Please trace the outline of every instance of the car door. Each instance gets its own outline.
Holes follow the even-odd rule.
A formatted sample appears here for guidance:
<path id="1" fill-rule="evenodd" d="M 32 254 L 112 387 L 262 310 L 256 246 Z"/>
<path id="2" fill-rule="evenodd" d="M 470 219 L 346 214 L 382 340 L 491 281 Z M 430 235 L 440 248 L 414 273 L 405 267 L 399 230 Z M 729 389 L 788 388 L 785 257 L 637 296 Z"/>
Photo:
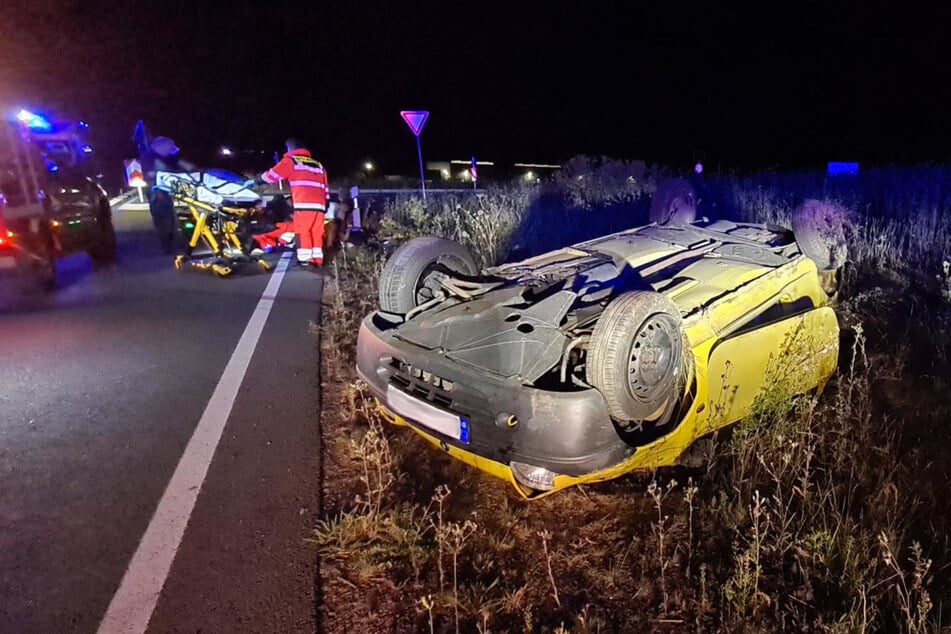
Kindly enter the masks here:
<path id="1" fill-rule="evenodd" d="M 780 389 L 783 394 L 800 394 L 823 385 L 835 370 L 838 358 L 839 328 L 834 310 L 827 306 L 809 310 L 773 321 L 766 319 L 764 324 L 754 323 L 716 344 L 709 357 L 707 378 L 711 411 L 708 417 L 712 430 L 738 421 L 752 413 L 757 398 L 766 395 L 768 389 Z"/>

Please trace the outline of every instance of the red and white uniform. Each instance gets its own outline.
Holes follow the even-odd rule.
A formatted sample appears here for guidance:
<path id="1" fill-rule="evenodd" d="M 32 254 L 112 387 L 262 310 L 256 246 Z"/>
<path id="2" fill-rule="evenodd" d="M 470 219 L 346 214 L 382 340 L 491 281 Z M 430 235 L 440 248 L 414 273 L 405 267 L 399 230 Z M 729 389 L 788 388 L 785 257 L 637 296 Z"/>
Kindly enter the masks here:
<path id="1" fill-rule="evenodd" d="M 298 149 L 287 152 L 276 165 L 262 174 L 262 179 L 268 183 L 276 183 L 284 179 L 289 182 L 294 212 L 294 227 L 300 238 L 296 256 L 300 262 L 308 262 L 319 265 L 323 263 L 324 216 L 327 208 L 328 188 L 327 174 L 321 163 L 312 158 L 310 152 L 305 149 Z"/>
<path id="2" fill-rule="evenodd" d="M 252 236 L 261 250 L 272 250 L 279 246 L 289 246 L 293 241 L 296 234 L 296 228 L 292 222 L 278 222 L 272 231 Z"/>

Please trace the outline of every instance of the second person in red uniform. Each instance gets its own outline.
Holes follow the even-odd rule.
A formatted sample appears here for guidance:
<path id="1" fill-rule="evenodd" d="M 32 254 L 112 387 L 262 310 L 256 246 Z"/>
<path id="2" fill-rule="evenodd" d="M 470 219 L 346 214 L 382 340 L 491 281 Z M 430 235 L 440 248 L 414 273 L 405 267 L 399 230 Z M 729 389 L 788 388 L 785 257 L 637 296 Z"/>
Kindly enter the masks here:
<path id="1" fill-rule="evenodd" d="M 294 213 L 293 220 L 295 231 L 299 237 L 297 257 L 299 263 L 322 267 L 324 258 L 323 247 L 325 214 L 327 209 L 328 189 L 327 173 L 322 164 L 313 158 L 310 152 L 296 140 L 292 138 L 286 141 L 287 152 L 277 164 L 265 172 L 258 178 L 245 183 L 248 187 L 262 183 L 276 183 L 284 179 L 289 182 Z"/>

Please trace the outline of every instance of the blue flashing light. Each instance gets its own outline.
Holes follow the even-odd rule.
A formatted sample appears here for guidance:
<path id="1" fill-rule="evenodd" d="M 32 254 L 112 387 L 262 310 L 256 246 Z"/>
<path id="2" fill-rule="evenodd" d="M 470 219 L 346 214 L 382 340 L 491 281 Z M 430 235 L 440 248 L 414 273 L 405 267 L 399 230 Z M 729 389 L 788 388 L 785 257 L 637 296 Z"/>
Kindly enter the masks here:
<path id="1" fill-rule="evenodd" d="M 87 122 L 83 121 L 79 121 L 77 125 L 81 128 L 85 128 L 84 129 L 89 127 L 89 125 Z"/>
<path id="2" fill-rule="evenodd" d="M 470 444 L 470 424 L 468 419 L 460 416 L 460 440 L 465 444 Z"/>
<path id="3" fill-rule="evenodd" d="M 90 154 L 93 152 L 93 148 L 90 145 L 86 144 L 88 145 L 83 145 L 82 148 L 83 153 Z"/>
<path id="4" fill-rule="evenodd" d="M 54 162 L 48 159 L 45 162 L 45 166 L 49 173 L 54 173 L 59 171 L 58 165 Z"/>
<path id="5" fill-rule="evenodd" d="M 829 162 L 827 168 L 827 176 L 841 176 L 845 175 L 852 176 L 857 176 L 859 173 L 859 162 Z"/>
<path id="6" fill-rule="evenodd" d="M 41 132 L 50 132 L 53 128 L 52 124 L 45 116 L 31 112 L 22 108 L 16 115 L 17 120 L 25 125 L 31 130 Z"/>

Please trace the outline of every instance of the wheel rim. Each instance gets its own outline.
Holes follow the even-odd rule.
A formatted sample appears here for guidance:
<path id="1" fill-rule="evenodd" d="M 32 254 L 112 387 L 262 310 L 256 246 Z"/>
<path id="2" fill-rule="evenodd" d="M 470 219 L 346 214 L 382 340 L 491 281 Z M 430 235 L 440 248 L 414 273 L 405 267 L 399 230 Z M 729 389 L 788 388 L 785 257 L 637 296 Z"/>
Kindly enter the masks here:
<path id="1" fill-rule="evenodd" d="M 834 213 L 829 210 L 823 209 L 817 214 L 815 221 L 816 227 L 819 233 L 830 245 L 834 245 L 844 238 L 844 228 L 842 220 Z"/>
<path id="2" fill-rule="evenodd" d="M 672 382 L 679 373 L 681 344 L 676 325 L 668 315 L 656 314 L 647 319 L 636 334 L 632 346 L 628 366 L 628 385 L 632 395 L 640 400 L 649 401 L 665 396 Z"/>

